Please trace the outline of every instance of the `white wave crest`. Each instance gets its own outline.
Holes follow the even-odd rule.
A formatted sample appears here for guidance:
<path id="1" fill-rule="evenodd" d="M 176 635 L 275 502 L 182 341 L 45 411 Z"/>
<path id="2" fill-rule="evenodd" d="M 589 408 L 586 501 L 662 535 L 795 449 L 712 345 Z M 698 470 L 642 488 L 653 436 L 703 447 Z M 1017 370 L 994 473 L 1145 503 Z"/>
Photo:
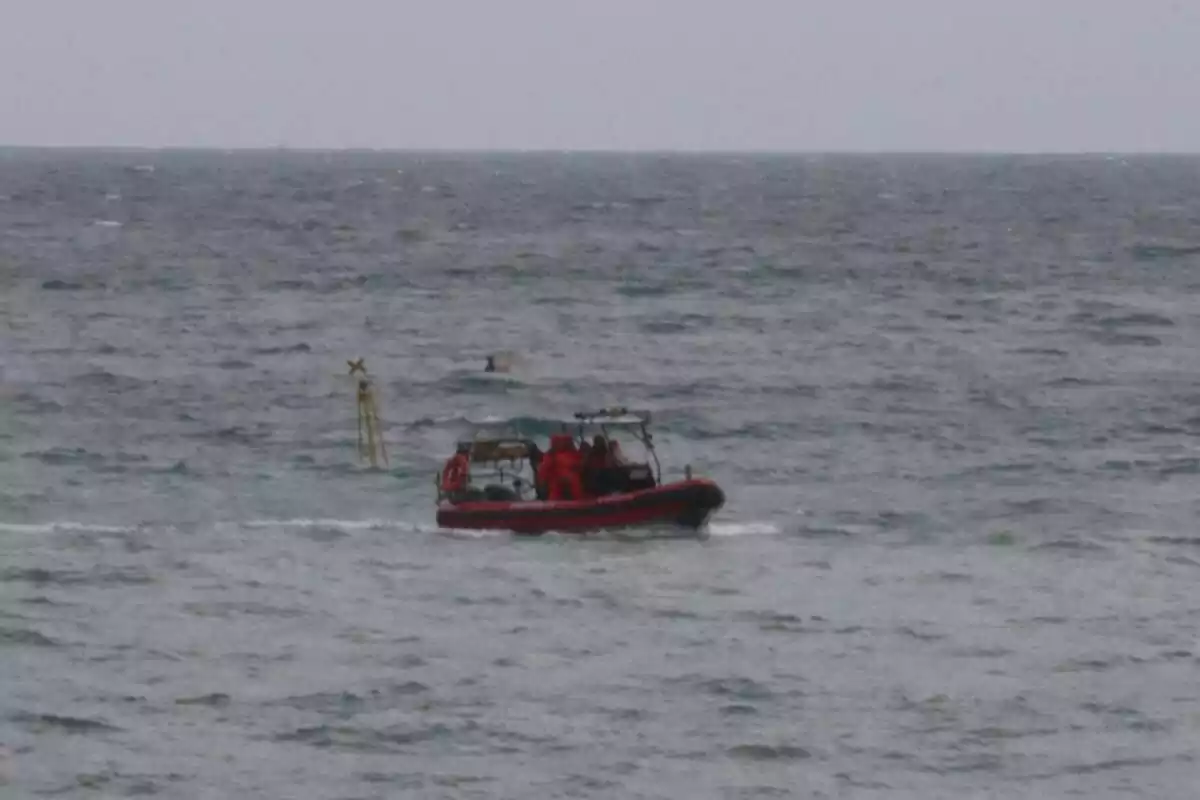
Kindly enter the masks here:
<path id="1" fill-rule="evenodd" d="M 118 534 L 129 533 L 139 530 L 139 526 L 119 526 L 95 524 L 72 521 L 57 521 L 44 523 L 16 523 L 0 522 L 0 531 L 32 535 L 69 531 L 102 534 Z"/>
<path id="2" fill-rule="evenodd" d="M 269 519 L 221 522 L 220 527 L 231 527 L 256 529 L 273 528 L 322 528 L 346 531 L 379 530 L 400 530 L 410 532 L 422 532 L 435 530 L 435 526 L 424 526 L 411 521 L 383 519 L 348 520 L 313 518 L 298 518 L 294 519 Z"/>
<path id="3" fill-rule="evenodd" d="M 710 536 L 732 537 L 736 536 L 775 535 L 781 533 L 781 528 L 773 523 L 760 521 L 750 521 L 746 522 L 733 522 L 711 523 L 707 526 Z"/>

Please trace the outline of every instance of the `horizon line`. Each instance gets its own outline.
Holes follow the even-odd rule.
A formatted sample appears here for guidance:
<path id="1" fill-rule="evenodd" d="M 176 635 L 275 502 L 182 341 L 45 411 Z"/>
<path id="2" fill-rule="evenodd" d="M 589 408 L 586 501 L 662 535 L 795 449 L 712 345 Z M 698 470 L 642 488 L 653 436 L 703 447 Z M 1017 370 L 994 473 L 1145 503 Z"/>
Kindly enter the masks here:
<path id="1" fill-rule="evenodd" d="M 1200 150 L 1130 150 L 1048 149 L 1044 150 L 958 149 L 714 149 L 682 148 L 560 148 L 538 147 L 523 148 L 443 147 L 321 147 L 274 145 L 229 147 L 210 145 L 112 145 L 12 144 L 0 143 L 0 152 L 27 151 L 115 153 L 194 153 L 247 154 L 277 153 L 288 154 L 480 155 L 569 155 L 761 157 L 766 156 L 812 157 L 841 156 L 936 156 L 1119 157 L 1200 156 Z"/>

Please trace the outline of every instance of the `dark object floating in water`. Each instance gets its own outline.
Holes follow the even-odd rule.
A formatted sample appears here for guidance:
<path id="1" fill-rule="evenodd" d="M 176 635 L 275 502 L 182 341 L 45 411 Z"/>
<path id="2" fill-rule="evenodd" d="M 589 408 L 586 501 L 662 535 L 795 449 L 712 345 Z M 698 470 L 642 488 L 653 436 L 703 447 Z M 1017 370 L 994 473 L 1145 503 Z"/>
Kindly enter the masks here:
<path id="1" fill-rule="evenodd" d="M 506 373 L 510 372 L 516 360 L 513 353 L 505 351 L 487 355 L 484 371 L 487 373 Z"/>
<path id="2" fill-rule="evenodd" d="M 45 290 L 60 290 L 64 291 L 79 290 L 84 288 L 83 284 L 76 282 L 71 282 L 58 279 L 52 279 L 43 282 L 40 287 Z"/>
<path id="3" fill-rule="evenodd" d="M 1200 246 L 1189 244 L 1164 244 L 1140 243 L 1129 248 L 1133 256 L 1139 260 L 1149 260 L 1179 258 L 1184 258 L 1200 254 Z"/>

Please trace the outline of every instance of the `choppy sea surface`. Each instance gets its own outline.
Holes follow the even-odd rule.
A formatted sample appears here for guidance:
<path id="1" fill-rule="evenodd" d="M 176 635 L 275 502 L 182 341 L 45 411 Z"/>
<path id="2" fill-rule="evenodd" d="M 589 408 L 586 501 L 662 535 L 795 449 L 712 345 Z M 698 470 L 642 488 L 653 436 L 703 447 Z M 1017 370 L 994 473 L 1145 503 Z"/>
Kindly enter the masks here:
<path id="1" fill-rule="evenodd" d="M 14 797 L 313 798 L 742 798 L 1191 797 L 1200 783 L 1200 535 L 1196 525 L 1200 479 L 1200 158 L 502 155 L 24 151 L 0 151 L 0 790 Z M 729 499 L 702 538 L 469 535 L 435 527 L 432 476 L 470 420 L 498 416 L 543 436 L 572 411 L 617 403 L 653 410 L 666 474 L 679 477 L 686 463 L 721 483 Z M 355 402 L 345 360 L 362 357 L 378 383 L 391 464 L 372 471 L 357 459 Z M 501 349 L 520 355 L 511 374 L 483 374 L 484 356 Z"/>

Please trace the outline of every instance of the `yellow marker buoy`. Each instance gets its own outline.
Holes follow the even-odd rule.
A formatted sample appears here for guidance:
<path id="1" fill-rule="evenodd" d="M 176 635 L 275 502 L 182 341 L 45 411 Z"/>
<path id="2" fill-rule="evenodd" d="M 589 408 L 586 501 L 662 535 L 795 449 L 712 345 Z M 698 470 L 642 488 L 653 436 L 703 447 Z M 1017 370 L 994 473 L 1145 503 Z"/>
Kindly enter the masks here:
<path id="1" fill-rule="evenodd" d="M 378 467 L 378 455 L 382 455 L 385 465 L 389 463 L 383 438 L 374 389 L 367 373 L 363 357 L 356 360 L 347 360 L 350 375 L 362 374 L 357 386 L 358 440 L 358 449 L 360 458 L 367 457 L 372 467 Z"/>

